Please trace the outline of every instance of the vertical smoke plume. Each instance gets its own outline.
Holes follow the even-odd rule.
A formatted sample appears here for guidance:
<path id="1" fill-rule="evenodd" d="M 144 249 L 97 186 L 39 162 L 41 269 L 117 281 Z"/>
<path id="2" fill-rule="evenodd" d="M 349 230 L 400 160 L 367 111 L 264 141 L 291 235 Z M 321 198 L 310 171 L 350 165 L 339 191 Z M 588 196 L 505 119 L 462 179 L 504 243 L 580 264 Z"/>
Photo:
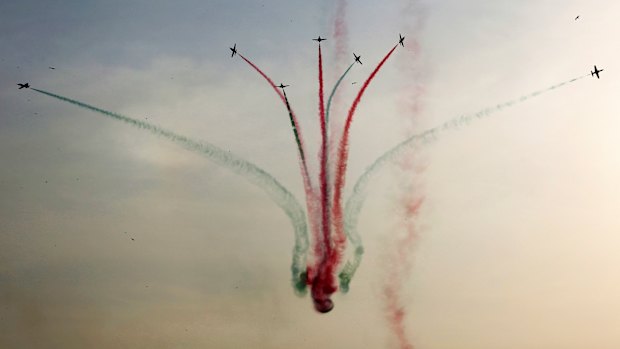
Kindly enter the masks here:
<path id="1" fill-rule="evenodd" d="M 412 349 L 414 345 L 410 341 L 405 323 L 407 312 L 402 296 L 402 290 L 411 269 L 411 256 L 419 231 L 417 220 L 419 211 L 424 201 L 424 195 L 421 191 L 420 178 L 423 174 L 423 168 L 416 164 L 422 160 L 418 149 L 409 149 L 398 163 L 400 170 L 396 176 L 402 190 L 397 194 L 400 214 L 395 217 L 397 223 L 391 234 L 394 238 L 392 246 L 388 247 L 388 273 L 383 287 L 385 300 L 385 316 L 401 349 Z M 404 27 L 408 40 L 403 54 L 397 62 L 400 70 L 405 77 L 401 95 L 399 99 L 400 111 L 406 125 L 404 129 L 408 136 L 414 133 L 417 122 L 423 111 L 423 96 L 425 91 L 423 74 L 429 70 L 422 66 L 421 34 L 425 20 L 424 12 L 420 5 L 418 0 L 406 0 L 401 11 Z"/>

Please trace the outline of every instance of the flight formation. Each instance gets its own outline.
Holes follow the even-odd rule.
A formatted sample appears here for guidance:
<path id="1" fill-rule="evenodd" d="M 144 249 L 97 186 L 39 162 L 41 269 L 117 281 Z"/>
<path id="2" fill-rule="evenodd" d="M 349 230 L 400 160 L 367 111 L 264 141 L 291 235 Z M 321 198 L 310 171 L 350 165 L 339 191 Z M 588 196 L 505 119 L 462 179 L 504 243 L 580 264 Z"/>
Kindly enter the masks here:
<path id="1" fill-rule="evenodd" d="M 145 130 L 174 142 L 191 151 L 195 151 L 238 174 L 264 190 L 289 218 L 293 227 L 295 239 L 291 269 L 292 286 L 300 296 L 310 291 L 315 310 L 322 313 L 330 312 L 334 306 L 332 296 L 336 291 L 347 292 L 362 258 L 364 251 L 357 229 L 358 217 L 365 199 L 365 189 L 371 176 L 387 162 L 395 159 L 405 148 L 435 139 L 439 133 L 459 128 L 475 119 L 482 118 L 582 78 L 583 76 L 525 95 L 518 99 L 502 103 L 469 116 L 461 116 L 407 139 L 374 161 L 353 185 L 353 192 L 345 204 L 343 196 L 347 171 L 351 126 L 361 101 L 370 84 L 398 47 L 405 47 L 405 37 L 399 33 L 398 40 L 375 66 L 359 88 L 347 111 L 339 133 L 328 133 L 332 100 L 339 87 L 356 64 L 362 65 L 361 56 L 354 52 L 352 61 L 334 84 L 329 95 L 324 88 L 322 43 L 328 39 L 319 36 L 313 39 L 317 44 L 318 98 L 319 102 L 318 119 L 321 135 L 318 155 L 318 173 L 311 173 L 308 153 L 299 119 L 285 90 L 289 85 L 282 82 L 278 85 L 253 62 L 239 52 L 236 43 L 230 48 L 230 58 L 239 57 L 244 61 L 264 79 L 282 102 L 288 116 L 288 121 L 298 156 L 299 165 L 305 196 L 305 205 L 300 204 L 294 196 L 270 174 L 252 163 L 209 143 L 195 141 L 144 121 L 115 113 L 46 91 L 32 88 L 28 82 L 17 84 L 19 89 L 28 89 Z M 599 79 L 602 70 L 595 65 L 590 75 Z"/>

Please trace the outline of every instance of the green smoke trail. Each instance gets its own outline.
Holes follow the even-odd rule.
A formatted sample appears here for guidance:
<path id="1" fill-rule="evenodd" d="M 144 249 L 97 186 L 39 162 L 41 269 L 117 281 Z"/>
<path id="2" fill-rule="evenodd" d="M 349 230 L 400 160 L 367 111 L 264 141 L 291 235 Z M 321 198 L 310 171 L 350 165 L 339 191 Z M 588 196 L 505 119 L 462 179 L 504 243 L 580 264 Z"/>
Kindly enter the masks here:
<path id="1" fill-rule="evenodd" d="M 581 79 L 589 75 L 584 75 L 523 96 L 517 99 L 498 104 L 481 110 L 474 114 L 464 115 L 449 120 L 440 125 L 413 136 L 403 141 L 375 160 L 358 179 L 348 200 L 345 207 L 345 231 L 349 240 L 354 249 L 353 258 L 347 261 L 339 275 L 341 290 L 346 293 L 349 289 L 349 285 L 362 259 L 363 249 L 361 238 L 357 230 L 358 219 L 366 197 L 367 188 L 370 180 L 386 163 L 391 162 L 400 156 L 406 149 L 427 144 L 437 140 L 437 136 L 441 132 L 458 129 L 462 126 L 467 125 L 476 119 L 481 119 L 492 115 L 504 109 L 526 101 L 540 95 Z"/>
<path id="2" fill-rule="evenodd" d="M 295 245 L 293 251 L 293 259 L 291 267 L 293 287 L 300 296 L 306 292 L 306 256 L 309 245 L 305 214 L 301 206 L 294 196 L 270 174 L 257 166 L 243 159 L 207 142 L 200 143 L 149 123 L 108 111 L 68 98 L 45 91 L 32 88 L 32 90 L 106 116 L 165 138 L 189 150 L 204 156 L 219 165 L 227 168 L 264 190 L 270 197 L 288 216 L 294 229 L 295 237 Z"/>
<path id="3" fill-rule="evenodd" d="M 338 80 L 332 90 L 328 99 L 326 110 L 325 119 L 326 124 L 329 125 L 329 113 L 332 100 L 338 87 L 355 63 L 354 61 L 346 70 Z"/>

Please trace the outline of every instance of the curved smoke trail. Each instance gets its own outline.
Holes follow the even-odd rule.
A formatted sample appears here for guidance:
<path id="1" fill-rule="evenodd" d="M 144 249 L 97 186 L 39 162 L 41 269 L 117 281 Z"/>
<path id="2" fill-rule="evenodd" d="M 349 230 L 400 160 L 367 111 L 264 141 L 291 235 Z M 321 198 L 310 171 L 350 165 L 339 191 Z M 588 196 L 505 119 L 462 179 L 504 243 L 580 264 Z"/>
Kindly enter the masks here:
<path id="1" fill-rule="evenodd" d="M 413 136 L 403 141 L 375 160 L 358 179 L 349 198 L 346 203 L 344 225 L 346 234 L 354 249 L 354 258 L 348 261 L 339 275 L 341 290 L 349 290 L 349 284 L 361 262 L 363 249 L 357 227 L 358 219 L 366 197 L 367 188 L 370 180 L 386 163 L 391 162 L 398 157 L 406 150 L 412 147 L 430 143 L 436 140 L 439 133 L 446 131 L 457 129 L 468 124 L 477 119 L 488 117 L 504 109 L 526 101 L 540 95 L 581 79 L 589 75 L 584 75 L 523 96 L 517 99 L 512 100 L 489 107 L 472 114 L 459 116 L 449 120 L 440 125 Z"/>
<path id="2" fill-rule="evenodd" d="M 329 114 L 332 101 L 333 98 L 338 88 L 341 83 L 353 66 L 354 66 L 355 62 L 354 62 L 350 64 L 350 65 L 340 77 L 333 88 L 328 99 L 325 116 L 325 120 L 328 127 L 329 125 Z"/>
<path id="3" fill-rule="evenodd" d="M 300 125 L 294 112 L 283 89 L 280 91 L 269 76 L 268 76 L 255 64 L 240 53 L 237 53 L 241 58 L 265 79 L 272 88 L 281 99 L 285 105 L 287 109 L 292 127 L 299 154 L 302 179 L 306 196 L 306 205 L 308 212 L 308 218 L 313 235 L 318 237 L 321 221 L 320 209 L 316 199 L 318 195 L 315 191 L 309 173 L 305 153 L 305 148 Z M 308 270 L 306 269 L 302 276 L 307 285 Z"/>
<path id="4" fill-rule="evenodd" d="M 360 89 L 349 110 L 348 114 L 340 141 L 338 151 L 338 156 L 336 164 L 336 173 L 334 185 L 334 194 L 332 212 L 335 228 L 335 245 L 334 254 L 332 255 L 328 264 L 330 274 L 338 264 L 342 256 L 343 249 L 346 242 L 345 230 L 343 221 L 342 200 L 342 193 L 345 183 L 345 177 L 347 165 L 348 151 L 348 138 L 350 129 L 356 109 L 365 91 L 380 69 L 393 53 L 397 46 L 396 44 L 378 64 L 364 83 Z"/>
<path id="5" fill-rule="evenodd" d="M 279 90 L 273 81 L 259 68 L 255 64 L 245 57 L 240 53 L 237 54 L 262 76 L 269 84 L 280 98 L 287 108 L 291 121 L 293 125 L 294 133 L 295 140 L 297 145 L 303 169 L 302 168 L 304 180 L 311 184 L 308 172 L 306 160 L 305 155 L 304 144 L 300 127 L 297 119 L 295 114 L 286 99 L 283 92 Z"/>
<path id="6" fill-rule="evenodd" d="M 65 97 L 41 90 L 32 88 L 34 91 L 103 115 L 165 138 L 189 150 L 204 156 L 219 165 L 229 169 L 264 190 L 269 196 L 288 216 L 294 229 L 295 237 L 295 245 L 293 251 L 293 259 L 291 267 L 293 287 L 300 295 L 306 293 L 306 282 L 305 278 L 306 266 L 306 254 L 309 246 L 305 214 L 300 204 L 292 194 L 272 176 L 264 170 L 253 164 L 216 146 L 206 142 L 200 143 L 183 136 L 146 122 L 108 111 Z"/>

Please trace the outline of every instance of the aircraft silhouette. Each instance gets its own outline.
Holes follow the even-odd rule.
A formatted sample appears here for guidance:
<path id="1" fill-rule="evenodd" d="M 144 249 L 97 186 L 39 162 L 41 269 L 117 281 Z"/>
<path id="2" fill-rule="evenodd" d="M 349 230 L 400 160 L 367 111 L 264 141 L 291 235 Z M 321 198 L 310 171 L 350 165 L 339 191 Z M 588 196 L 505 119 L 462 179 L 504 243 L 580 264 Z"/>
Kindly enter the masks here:
<path id="1" fill-rule="evenodd" d="M 399 44 L 404 47 L 404 41 L 405 37 L 403 37 L 400 33 L 399 36 Z"/>
<path id="2" fill-rule="evenodd" d="M 236 42 L 233 47 L 234 48 L 228 48 L 232 51 L 231 58 L 235 56 L 234 55 L 237 53 L 236 46 Z"/>
<path id="3" fill-rule="evenodd" d="M 25 83 L 25 84 L 18 83 L 17 85 L 21 86 L 17 89 L 29 88 L 30 87 L 29 83 Z"/>
<path id="4" fill-rule="evenodd" d="M 320 36 L 316 39 L 311 39 L 314 41 L 318 41 L 320 43 L 322 41 L 328 40 L 324 38 L 321 38 Z"/>
<path id="5" fill-rule="evenodd" d="M 283 85 L 283 84 L 282 82 L 279 86 L 275 86 L 282 89 L 283 90 L 285 89 L 283 88 L 290 86 L 288 85 Z"/>
<path id="6" fill-rule="evenodd" d="M 355 53 L 353 53 L 355 60 L 355 62 L 358 62 L 361 66 L 362 64 L 361 60 L 360 62 L 361 55 L 359 56 L 355 55 Z"/>
<path id="7" fill-rule="evenodd" d="M 575 17 L 575 20 L 579 19 L 580 16 L 579 15 Z"/>
<path id="8" fill-rule="evenodd" d="M 595 74 L 597 78 L 601 78 L 599 76 L 599 73 L 603 71 L 603 69 L 598 70 L 595 64 L 594 67 L 594 71 L 591 71 L 591 75 L 594 76 Z"/>

